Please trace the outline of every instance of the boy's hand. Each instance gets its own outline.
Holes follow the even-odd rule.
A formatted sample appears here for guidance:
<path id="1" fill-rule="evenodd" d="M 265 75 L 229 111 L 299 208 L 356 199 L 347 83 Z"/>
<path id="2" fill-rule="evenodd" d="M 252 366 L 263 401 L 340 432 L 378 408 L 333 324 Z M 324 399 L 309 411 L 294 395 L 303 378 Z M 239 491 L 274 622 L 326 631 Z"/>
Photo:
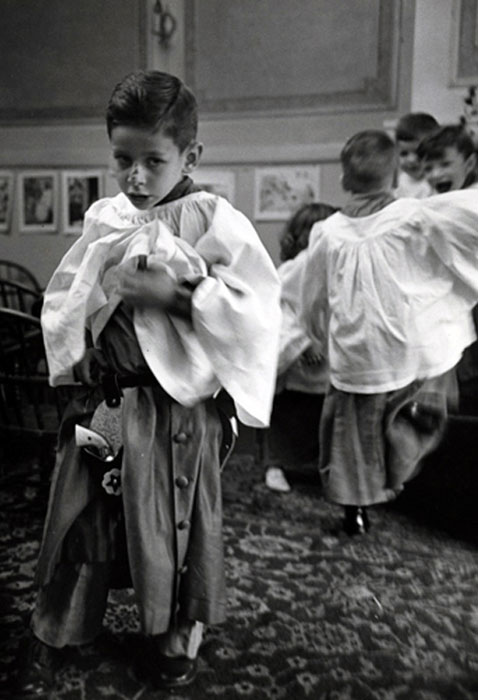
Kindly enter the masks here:
<path id="1" fill-rule="evenodd" d="M 118 293 L 129 306 L 148 306 L 164 308 L 170 308 L 173 304 L 176 297 L 177 282 L 164 263 L 152 263 L 147 269 L 141 270 L 131 266 L 125 266 L 119 273 L 119 284 Z"/>
<path id="2" fill-rule="evenodd" d="M 80 361 L 73 366 L 73 373 L 75 380 L 89 386 L 96 386 L 101 382 L 103 375 L 107 369 L 107 364 L 101 351 L 94 348 L 88 348 Z"/>
<path id="3" fill-rule="evenodd" d="M 302 354 L 300 358 L 301 363 L 307 366 L 315 366 L 319 365 L 322 361 L 323 357 L 311 348 L 307 348 Z"/>

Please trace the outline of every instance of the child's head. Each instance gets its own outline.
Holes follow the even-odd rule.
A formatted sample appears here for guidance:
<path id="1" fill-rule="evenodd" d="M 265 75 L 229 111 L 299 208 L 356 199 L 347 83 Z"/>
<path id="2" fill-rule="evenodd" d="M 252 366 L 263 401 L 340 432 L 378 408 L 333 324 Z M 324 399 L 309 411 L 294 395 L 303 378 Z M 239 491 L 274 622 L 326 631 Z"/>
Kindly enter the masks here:
<path id="1" fill-rule="evenodd" d="M 395 136 L 398 150 L 399 162 L 399 168 L 414 180 L 418 181 L 423 178 L 423 170 L 421 162 L 417 154 L 418 147 L 421 140 L 438 129 L 439 125 L 436 119 L 431 114 L 420 112 L 413 112 L 402 116 L 399 120 L 396 127 Z"/>
<path id="2" fill-rule="evenodd" d="M 312 203 L 304 205 L 297 210 L 287 223 L 280 241 L 280 260 L 284 261 L 292 259 L 300 252 L 307 247 L 312 226 L 318 221 L 325 219 L 338 210 L 334 206 L 322 203 Z"/>
<path id="3" fill-rule="evenodd" d="M 147 209 L 163 200 L 179 181 L 197 166 L 203 147 L 196 141 L 198 120 L 196 99 L 193 94 L 177 77 L 160 71 L 139 71 L 126 76 L 115 88 L 108 104 L 106 115 L 107 130 L 112 148 L 115 165 L 115 174 L 120 188 L 138 209 Z"/>
<path id="4" fill-rule="evenodd" d="M 395 144 L 385 131 L 377 130 L 366 130 L 356 134 L 349 139 L 342 150 L 340 157 L 342 166 L 342 185 L 345 190 L 353 193 L 362 194 L 391 189 L 393 184 L 397 161 Z"/>
<path id="5" fill-rule="evenodd" d="M 477 159 L 472 137 L 462 125 L 446 125 L 421 141 L 418 151 L 418 154 L 422 162 L 426 179 L 437 193 L 460 189 L 467 187 L 477 180 Z"/>

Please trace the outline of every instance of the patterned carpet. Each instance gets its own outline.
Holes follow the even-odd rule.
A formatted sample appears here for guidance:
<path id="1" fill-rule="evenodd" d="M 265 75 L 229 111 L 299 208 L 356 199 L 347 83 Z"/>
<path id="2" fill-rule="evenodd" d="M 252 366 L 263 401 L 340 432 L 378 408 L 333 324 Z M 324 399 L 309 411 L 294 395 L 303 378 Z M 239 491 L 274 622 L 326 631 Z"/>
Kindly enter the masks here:
<path id="1" fill-rule="evenodd" d="M 247 454 L 234 456 L 224 472 L 225 532 L 229 600 L 228 621 L 223 627 L 209 630 L 201 652 L 198 677 L 193 687 L 176 692 L 181 698 L 231 700 L 309 699 L 320 700 L 471 700 L 478 697 L 478 541 L 462 532 L 441 530 L 429 519 L 415 517 L 420 497 L 420 483 L 405 502 L 373 509 L 371 533 L 361 538 L 349 538 L 340 531 L 341 511 L 323 501 L 317 477 L 312 469 L 287 472 L 292 484 L 292 492 L 281 494 L 266 490 L 261 471 Z M 3 697 L 12 697 L 8 685 L 16 666 L 18 644 L 34 595 L 32 583 L 46 498 L 36 475 L 19 477 L 3 479 L 0 508 L 2 645 L 0 677 Z M 66 700 L 149 700 L 165 698 L 169 694 L 149 688 L 135 677 L 132 663 L 142 644 L 132 590 L 112 593 L 103 636 L 93 645 L 66 653 L 52 698 Z"/>

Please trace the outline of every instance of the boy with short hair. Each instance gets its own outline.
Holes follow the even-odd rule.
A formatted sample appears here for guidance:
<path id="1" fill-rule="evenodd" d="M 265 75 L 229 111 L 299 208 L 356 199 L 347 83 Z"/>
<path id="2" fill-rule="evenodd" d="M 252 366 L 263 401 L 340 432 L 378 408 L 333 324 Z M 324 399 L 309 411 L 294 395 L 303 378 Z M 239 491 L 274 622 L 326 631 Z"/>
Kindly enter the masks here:
<path id="1" fill-rule="evenodd" d="M 393 499 L 416 473 L 421 459 L 437 445 L 444 431 L 449 400 L 454 400 L 454 369 L 464 350 L 475 339 L 470 310 L 478 299 L 478 279 L 474 261 L 478 252 L 478 200 L 467 190 L 420 200 L 409 198 L 395 201 L 391 191 L 396 161 L 395 145 L 385 132 L 371 130 L 358 133 L 345 144 L 341 154 L 344 187 L 351 194 L 343 209 L 313 227 L 302 285 L 302 314 L 316 350 L 329 356 L 330 388 L 325 399 L 321 419 L 319 468 L 326 495 L 331 501 L 345 506 L 344 530 L 350 535 L 365 533 L 369 526 L 367 506 Z"/>
<path id="2" fill-rule="evenodd" d="M 477 179 L 477 156 L 472 137 L 462 125 L 456 124 L 443 126 L 422 140 L 417 149 L 417 155 L 420 161 L 424 176 L 435 194 L 466 188 L 476 183 Z"/>
<path id="3" fill-rule="evenodd" d="M 141 673 L 157 687 L 172 689 L 194 681 L 204 625 L 217 625 L 225 619 L 226 600 L 222 537 L 221 467 L 231 447 L 220 399 L 227 415 L 234 412 L 243 424 L 266 428 L 273 400 L 280 327 L 280 283 L 274 266 L 251 223 L 222 197 L 198 190 L 190 177 L 199 162 L 202 146 L 197 140 L 197 105 L 194 95 L 177 77 L 158 71 L 139 71 L 125 77 L 113 90 L 107 109 L 107 128 L 120 194 L 94 202 L 86 214 L 83 234 L 62 259 L 45 292 L 42 325 L 52 385 L 81 383 L 84 387 L 67 409 L 62 425 L 37 573 L 39 590 L 31 621 L 32 633 L 18 687 L 25 696 L 49 696 L 54 677 L 50 663 L 55 649 L 92 642 L 101 629 L 110 587 L 134 587 L 142 632 L 147 636 L 147 652 L 141 656 Z"/>
<path id="4" fill-rule="evenodd" d="M 427 180 L 435 192 L 439 193 L 470 188 L 474 189 L 478 197 L 477 155 L 472 135 L 467 131 L 466 127 L 460 124 L 453 124 L 444 126 L 423 140 L 418 149 L 418 155 L 421 160 Z M 478 343 L 476 341 L 465 350 L 462 358 L 456 368 L 460 394 L 460 412 L 478 414 Z M 475 307 L 472 313 L 476 330 L 478 335 L 478 307 Z"/>
<path id="5" fill-rule="evenodd" d="M 395 132 L 395 136 L 398 152 L 399 166 L 397 186 L 394 193 L 396 197 L 408 197 L 423 198 L 432 194 L 432 190 L 424 177 L 422 164 L 417 154 L 417 149 L 421 140 L 426 136 L 434 132 L 440 126 L 432 115 L 421 112 L 413 112 L 403 115 L 398 121 Z"/>

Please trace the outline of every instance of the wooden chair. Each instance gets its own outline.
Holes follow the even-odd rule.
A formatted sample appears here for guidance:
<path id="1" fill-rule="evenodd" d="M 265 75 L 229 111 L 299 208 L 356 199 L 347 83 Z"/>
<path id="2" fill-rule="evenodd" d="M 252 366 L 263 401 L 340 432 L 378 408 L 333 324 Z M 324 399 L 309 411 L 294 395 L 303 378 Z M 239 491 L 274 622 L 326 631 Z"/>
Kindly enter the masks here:
<path id="1" fill-rule="evenodd" d="M 14 444 L 14 440 L 20 438 L 34 445 L 42 473 L 48 476 L 52 465 L 57 433 L 63 411 L 69 398 L 67 391 L 63 392 L 49 386 L 47 365 L 40 322 L 37 318 L 16 310 L 0 308 L 0 445 L 4 452 Z M 9 456 L 4 454 L 3 464 Z"/>
<path id="2" fill-rule="evenodd" d="M 20 283 L 0 278 L 0 307 L 12 309 L 36 316 L 40 315 L 41 308 L 43 297 L 40 292 Z"/>
<path id="3" fill-rule="evenodd" d="M 36 291 L 37 293 L 41 293 L 42 289 L 35 275 L 26 267 L 14 262 L 0 258 L 0 278 L 6 280 L 13 282 L 16 282 Z"/>

